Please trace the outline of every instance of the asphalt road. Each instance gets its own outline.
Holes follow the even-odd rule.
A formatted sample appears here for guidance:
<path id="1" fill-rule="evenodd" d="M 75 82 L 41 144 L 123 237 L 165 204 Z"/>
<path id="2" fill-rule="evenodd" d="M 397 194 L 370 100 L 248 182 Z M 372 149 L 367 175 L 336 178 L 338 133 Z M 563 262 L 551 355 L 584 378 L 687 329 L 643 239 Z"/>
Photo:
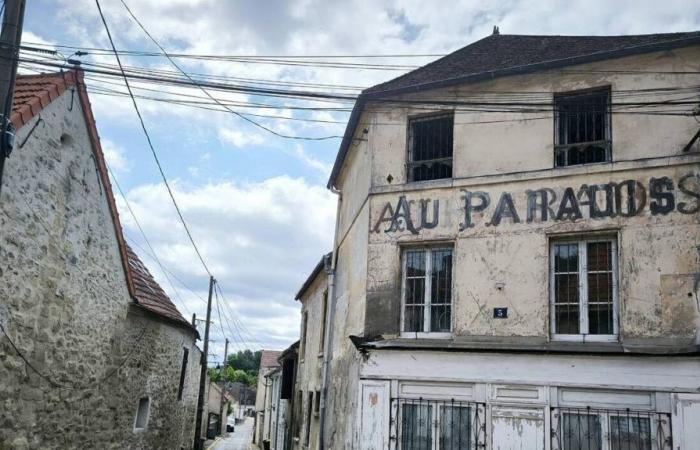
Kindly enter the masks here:
<path id="1" fill-rule="evenodd" d="M 253 418 L 247 417 L 245 422 L 235 426 L 235 433 L 227 433 L 227 436 L 223 439 L 219 440 L 215 445 L 211 446 L 209 450 L 248 450 L 252 448 L 251 444 L 252 438 Z"/>

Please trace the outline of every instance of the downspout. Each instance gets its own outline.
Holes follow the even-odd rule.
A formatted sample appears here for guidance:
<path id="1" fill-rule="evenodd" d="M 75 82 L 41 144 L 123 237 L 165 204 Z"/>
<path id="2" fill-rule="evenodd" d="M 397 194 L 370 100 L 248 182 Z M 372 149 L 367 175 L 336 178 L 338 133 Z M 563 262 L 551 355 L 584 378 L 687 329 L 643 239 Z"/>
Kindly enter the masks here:
<path id="1" fill-rule="evenodd" d="M 335 314 L 336 298 L 335 279 L 335 273 L 337 262 L 337 250 L 341 207 L 342 203 L 342 192 L 331 186 L 329 190 L 338 196 L 334 237 L 333 251 L 330 257 L 330 262 L 326 261 L 326 273 L 328 277 L 328 291 L 325 334 L 324 339 L 324 349 L 322 371 L 322 384 L 320 406 L 319 441 L 320 450 L 326 449 L 325 434 L 327 408 L 328 388 L 330 384 L 330 374 L 329 365 L 332 352 L 333 327 L 333 322 Z"/>

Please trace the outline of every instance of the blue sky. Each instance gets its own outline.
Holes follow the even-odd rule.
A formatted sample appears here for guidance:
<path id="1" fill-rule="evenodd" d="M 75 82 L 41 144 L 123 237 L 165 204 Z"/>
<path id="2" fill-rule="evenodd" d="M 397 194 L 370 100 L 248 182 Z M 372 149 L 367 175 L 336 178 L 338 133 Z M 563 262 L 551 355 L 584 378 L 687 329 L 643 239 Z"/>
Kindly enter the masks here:
<path id="1" fill-rule="evenodd" d="M 139 104 L 166 173 L 207 262 L 225 291 L 229 321 L 221 325 L 234 341 L 233 350 L 247 346 L 283 349 L 298 337 L 299 306 L 293 299 L 296 291 L 323 253 L 331 250 L 336 198 L 324 188 L 340 141 L 336 139 L 318 142 L 282 140 L 229 114 L 139 100 Z M 601 1 L 533 2 L 514 0 L 438 2 L 428 9 L 424 0 L 376 1 L 299 0 L 295 1 L 127 0 L 129 7 L 169 52 L 227 55 L 407 54 L 444 54 L 490 34 L 494 24 L 505 34 L 628 34 L 700 30 L 700 1 L 665 0 L 662 10 L 656 1 Z M 186 317 L 193 312 L 203 317 L 207 278 L 188 243 L 169 202 L 133 110 L 127 99 L 92 94 L 91 100 L 108 161 L 148 237 L 165 267 L 196 292 L 171 286 L 156 263 L 139 246 L 145 245 L 122 200 L 118 202 L 125 231 L 140 255 Z M 28 5 L 23 38 L 25 42 L 105 48 L 109 47 L 93 0 L 30 0 Z M 402 71 L 286 67 L 255 64 L 181 61 L 188 72 L 286 81 L 368 86 L 399 76 Z M 157 50 L 133 22 L 118 0 L 101 0 L 118 49 Z M 261 119 L 264 124 L 286 134 L 305 136 L 339 135 L 344 131 L 344 125 Z M 217 94 L 220 98 L 271 103 L 279 107 L 274 114 L 346 122 L 348 113 L 309 113 L 285 109 L 285 104 L 273 99 Z M 165 58 L 126 57 L 127 65 L 173 70 Z M 378 61 L 395 64 L 424 64 L 434 57 Z M 80 58 L 86 62 L 115 64 L 111 56 L 89 55 Z M 214 331 L 214 352 L 222 352 L 221 330 Z M 230 323 L 235 315 L 247 332 Z M 100 87 L 100 82 L 87 79 L 88 87 Z M 196 90 L 176 92 L 203 95 Z M 311 105 L 304 102 L 290 101 L 293 105 Z"/>

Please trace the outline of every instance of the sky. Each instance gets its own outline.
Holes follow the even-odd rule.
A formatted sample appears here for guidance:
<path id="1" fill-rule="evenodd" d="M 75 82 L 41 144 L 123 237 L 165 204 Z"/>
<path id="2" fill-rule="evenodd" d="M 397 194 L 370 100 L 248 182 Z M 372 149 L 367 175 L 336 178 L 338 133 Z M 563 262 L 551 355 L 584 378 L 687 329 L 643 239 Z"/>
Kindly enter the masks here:
<path id="1" fill-rule="evenodd" d="M 341 140 L 336 138 L 318 141 L 282 139 L 227 112 L 203 110 L 144 99 L 136 99 L 176 199 L 205 260 L 224 293 L 213 313 L 211 359 L 222 361 L 224 333 L 231 341 L 230 349 L 283 349 L 299 338 L 300 306 L 293 297 L 323 254 L 331 250 L 337 199 L 325 186 Z M 475 1 L 376 0 L 356 1 L 321 0 L 257 1 L 219 0 L 125 0 L 132 12 L 168 52 L 219 55 L 364 55 L 445 54 L 489 35 L 496 24 L 502 34 L 543 34 L 588 35 L 638 34 L 700 30 L 700 0 L 634 1 L 527 1 L 521 0 Z M 86 80 L 102 143 L 111 171 L 166 272 L 157 264 L 124 200 L 115 192 L 126 237 L 185 317 L 205 316 L 208 275 L 197 258 L 175 213 L 129 98 L 101 95 L 95 87 L 125 91 L 117 78 L 108 86 L 88 76 Z M 93 0 L 28 0 L 22 43 L 106 49 L 110 46 Z M 177 63 L 190 73 L 288 82 L 367 87 L 393 78 L 407 71 L 292 66 L 178 59 Z M 244 111 L 287 118 L 256 118 L 275 132 L 294 136 L 319 137 L 342 135 L 349 113 L 292 109 L 288 107 L 339 106 L 235 93 L 216 93 L 218 98 L 232 101 L 266 103 L 267 108 L 249 108 Z M 131 18 L 119 0 L 100 1 L 118 49 L 158 51 Z M 342 61 L 417 66 L 436 59 L 432 56 L 416 58 L 353 58 Z M 164 57 L 124 57 L 127 65 L 176 71 Z M 205 95 L 196 89 L 154 87 L 162 92 L 138 91 L 153 97 L 168 95 Z M 112 55 L 89 54 L 78 58 L 85 63 L 116 64 Z M 74 51 L 58 48 L 66 58 Z M 330 87 L 316 87 L 327 93 Z M 288 119 L 311 119 L 315 122 Z"/>

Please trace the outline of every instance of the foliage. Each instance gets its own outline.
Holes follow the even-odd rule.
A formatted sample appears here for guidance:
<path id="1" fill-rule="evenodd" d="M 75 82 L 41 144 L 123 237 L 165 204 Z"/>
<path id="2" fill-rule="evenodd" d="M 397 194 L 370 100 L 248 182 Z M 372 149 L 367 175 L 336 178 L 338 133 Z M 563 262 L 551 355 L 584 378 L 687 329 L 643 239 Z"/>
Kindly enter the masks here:
<path id="1" fill-rule="evenodd" d="M 259 370 L 261 355 L 261 351 L 253 351 L 246 349 L 247 350 L 237 352 L 228 356 L 228 365 L 237 368 L 235 369 L 241 370 L 257 375 Z"/>
<path id="2" fill-rule="evenodd" d="M 228 365 L 224 374 L 223 367 L 209 368 L 209 374 L 211 381 L 216 382 L 223 380 L 227 382 L 239 382 L 247 385 L 251 387 L 257 386 L 258 372 L 259 370 L 261 351 L 252 352 L 251 350 L 244 350 L 228 356 Z"/>

